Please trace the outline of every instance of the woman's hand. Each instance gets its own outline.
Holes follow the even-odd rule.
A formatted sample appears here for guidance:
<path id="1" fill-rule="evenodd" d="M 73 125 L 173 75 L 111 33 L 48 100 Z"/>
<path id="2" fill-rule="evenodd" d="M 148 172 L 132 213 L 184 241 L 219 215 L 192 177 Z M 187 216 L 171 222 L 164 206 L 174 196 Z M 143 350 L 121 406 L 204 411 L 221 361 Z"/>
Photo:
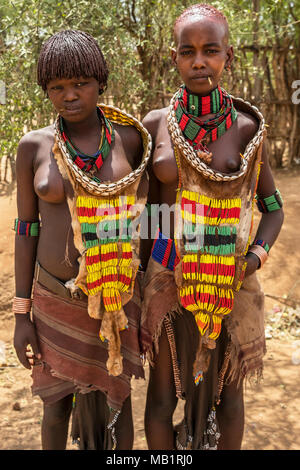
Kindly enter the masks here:
<path id="1" fill-rule="evenodd" d="M 246 256 L 247 265 L 245 273 L 245 277 L 246 277 L 252 274 L 258 269 L 260 265 L 260 261 L 258 257 L 253 253 L 248 253 Z"/>
<path id="2" fill-rule="evenodd" d="M 34 366 L 35 360 L 41 360 L 41 355 L 39 351 L 39 347 L 35 327 L 30 319 L 29 314 L 24 315 L 20 314 L 16 315 L 16 319 L 14 337 L 14 345 L 18 359 L 25 368 L 30 369 L 33 364 Z M 30 345 L 32 349 L 32 353 L 28 348 L 28 345 Z"/>

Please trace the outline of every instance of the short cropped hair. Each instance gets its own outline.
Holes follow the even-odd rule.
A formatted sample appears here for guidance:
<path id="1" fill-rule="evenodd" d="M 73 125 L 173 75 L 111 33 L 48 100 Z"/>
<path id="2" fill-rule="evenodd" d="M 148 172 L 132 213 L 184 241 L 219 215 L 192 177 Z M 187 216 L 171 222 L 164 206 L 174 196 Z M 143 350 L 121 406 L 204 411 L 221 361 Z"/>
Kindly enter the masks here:
<path id="1" fill-rule="evenodd" d="M 197 17 L 209 17 L 213 18 L 217 21 L 224 24 L 226 33 L 228 36 L 229 32 L 227 18 L 222 12 L 211 5 L 203 3 L 201 4 L 196 4 L 192 5 L 185 10 L 183 12 L 176 20 L 174 24 L 174 37 L 176 41 L 176 32 L 177 28 L 186 18 Z"/>
<path id="2" fill-rule="evenodd" d="M 103 55 L 97 42 L 91 35 L 82 31 L 74 30 L 66 30 L 57 33 L 49 38 L 43 45 L 40 52 L 37 68 L 37 81 L 44 91 L 46 91 L 47 85 L 51 80 L 65 78 L 70 79 L 74 77 L 81 77 L 88 78 L 93 77 L 105 88 L 107 84 L 108 74 L 109 74 L 107 65 Z"/>

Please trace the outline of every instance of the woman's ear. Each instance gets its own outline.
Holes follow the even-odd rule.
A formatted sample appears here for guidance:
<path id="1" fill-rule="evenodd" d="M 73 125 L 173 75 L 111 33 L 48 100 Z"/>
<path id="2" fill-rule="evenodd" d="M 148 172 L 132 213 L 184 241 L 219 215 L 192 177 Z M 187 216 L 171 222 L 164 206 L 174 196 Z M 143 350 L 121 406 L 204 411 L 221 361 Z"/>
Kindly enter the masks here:
<path id="1" fill-rule="evenodd" d="M 231 68 L 231 65 L 234 59 L 234 53 L 233 46 L 229 46 L 227 50 L 227 57 L 225 65 L 225 69 L 228 70 Z"/>
<path id="2" fill-rule="evenodd" d="M 177 52 L 175 48 L 170 48 L 170 52 L 173 64 L 176 66 L 177 66 Z"/>
<path id="3" fill-rule="evenodd" d="M 99 96 L 103 94 L 105 90 L 105 85 L 104 87 L 103 83 L 99 83 Z"/>

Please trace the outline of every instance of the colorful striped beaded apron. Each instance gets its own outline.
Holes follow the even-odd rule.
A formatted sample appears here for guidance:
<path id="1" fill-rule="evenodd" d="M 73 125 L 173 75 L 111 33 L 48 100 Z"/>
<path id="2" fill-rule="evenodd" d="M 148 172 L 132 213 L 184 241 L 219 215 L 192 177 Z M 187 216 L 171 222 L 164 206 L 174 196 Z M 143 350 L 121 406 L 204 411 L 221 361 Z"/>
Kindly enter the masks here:
<path id="1" fill-rule="evenodd" d="M 86 251 L 87 286 L 82 288 L 87 295 L 95 295 L 101 292 L 105 309 L 112 312 L 121 309 L 121 292 L 127 292 L 133 287 L 134 275 L 131 265 L 133 255 L 131 244 L 130 224 L 133 215 L 131 209 L 135 203 L 135 196 L 121 196 L 111 199 L 106 199 L 78 196 L 76 203 L 78 219 L 80 223 L 83 241 Z"/>

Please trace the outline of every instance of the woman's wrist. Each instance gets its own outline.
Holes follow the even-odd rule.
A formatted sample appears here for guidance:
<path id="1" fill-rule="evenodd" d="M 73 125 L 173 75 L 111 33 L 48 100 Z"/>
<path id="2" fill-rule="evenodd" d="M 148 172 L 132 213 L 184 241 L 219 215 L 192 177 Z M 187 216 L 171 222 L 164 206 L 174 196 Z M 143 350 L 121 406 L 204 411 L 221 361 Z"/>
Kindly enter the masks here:
<path id="1" fill-rule="evenodd" d="M 268 258 L 268 253 L 265 248 L 264 248 L 260 245 L 256 245 L 254 244 L 249 247 L 247 255 L 251 255 L 256 256 L 256 257 L 258 260 L 258 265 L 257 269 L 260 269 L 267 260 Z"/>
<path id="2" fill-rule="evenodd" d="M 32 299 L 30 298 L 24 298 L 15 296 L 13 300 L 13 307 L 12 309 L 14 314 L 17 315 L 26 315 L 30 313 L 32 304 Z"/>
<path id="3" fill-rule="evenodd" d="M 31 321 L 30 312 L 29 312 L 25 314 L 14 314 L 16 324 L 25 323 L 29 321 Z"/>
<path id="4" fill-rule="evenodd" d="M 260 258 L 254 253 L 248 251 L 247 255 L 246 256 L 246 257 L 249 261 L 249 258 L 253 260 L 254 263 L 255 261 L 257 265 L 256 269 L 259 269 L 261 266 Z"/>

